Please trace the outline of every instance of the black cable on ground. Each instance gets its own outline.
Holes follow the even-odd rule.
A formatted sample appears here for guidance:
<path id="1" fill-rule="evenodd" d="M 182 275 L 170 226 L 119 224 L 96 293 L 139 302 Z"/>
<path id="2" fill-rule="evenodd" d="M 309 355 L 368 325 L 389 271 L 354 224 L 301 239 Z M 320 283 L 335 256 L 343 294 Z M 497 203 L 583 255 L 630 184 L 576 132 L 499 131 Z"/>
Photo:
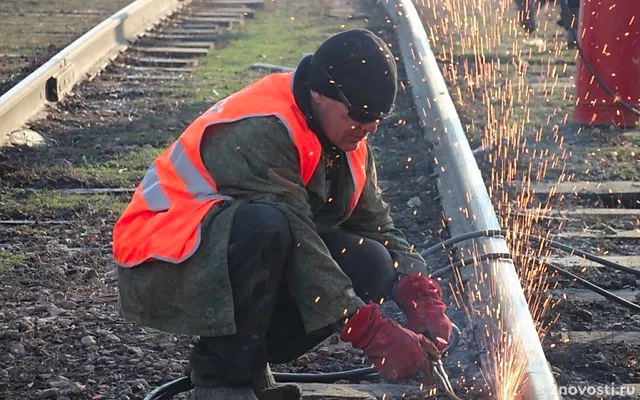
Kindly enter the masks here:
<path id="1" fill-rule="evenodd" d="M 640 313 L 640 306 L 610 292 L 605 289 L 590 282 L 562 268 L 551 263 L 542 262 L 543 265 L 552 270 L 556 271 L 560 274 L 571 279 L 606 298 L 625 307 L 633 310 L 638 313 Z"/>
<path id="2" fill-rule="evenodd" d="M 359 381 L 381 379 L 375 367 L 365 367 L 344 371 L 324 373 L 295 373 L 273 372 L 275 380 L 280 383 L 333 383 L 340 380 Z M 189 376 L 185 376 L 169 382 L 155 389 L 146 396 L 143 400 L 167 400 L 178 394 L 186 392 L 194 388 Z M 458 328 L 454 326 L 451 342 L 442 352 L 443 354 L 451 348 L 456 347 L 460 339 L 461 332 Z"/>
<path id="3" fill-rule="evenodd" d="M 636 312 L 640 312 L 640 306 L 610 292 L 605 289 L 590 282 L 558 266 L 548 262 L 540 261 L 542 265 L 551 270 L 557 271 L 560 274 L 573 280 L 577 283 L 589 289 L 618 304 L 631 309 Z M 463 260 L 436 271 L 429 276 L 433 278 L 438 278 L 456 269 L 482 261 L 489 259 L 510 259 L 510 257 L 500 253 L 490 253 Z"/>
<path id="4" fill-rule="evenodd" d="M 461 260 L 456 263 L 435 271 L 429 275 L 432 278 L 438 278 L 448 273 L 454 269 L 458 269 L 476 263 L 487 260 L 507 259 L 511 260 L 511 255 L 508 253 L 489 253 L 476 256 Z"/>
<path id="5" fill-rule="evenodd" d="M 597 256 L 551 240 L 540 236 L 515 231 L 505 230 L 487 230 L 483 231 L 475 231 L 453 237 L 420 253 L 426 256 L 436 250 L 440 250 L 451 244 L 471 239 L 477 237 L 502 237 L 508 233 L 525 236 L 530 240 L 547 242 L 551 247 L 558 248 L 583 257 L 590 260 L 618 270 L 632 273 L 638 275 L 640 271 L 610 261 Z M 557 272 L 562 275 L 616 303 L 632 310 L 636 312 L 640 312 L 640 306 L 610 292 L 605 289 L 586 280 L 554 264 L 539 260 L 538 261 L 544 266 Z M 488 253 L 461 260 L 456 263 L 435 271 L 429 275 L 433 278 L 440 277 L 455 269 L 489 259 L 500 259 L 502 258 L 511 259 L 510 254 L 498 253 Z"/>
<path id="6" fill-rule="evenodd" d="M 274 372 L 273 375 L 277 382 L 284 383 L 307 383 L 311 382 L 324 383 L 333 383 L 340 380 L 368 380 L 381 379 L 375 367 L 365 367 L 344 371 L 324 373 L 292 373 Z"/>
<path id="7" fill-rule="evenodd" d="M 170 399 L 174 396 L 188 391 L 193 389 L 193 385 L 189 377 L 185 376 L 174 380 L 167 383 L 157 388 L 145 396 L 143 400 L 166 400 Z"/>
<path id="8" fill-rule="evenodd" d="M 479 237 L 503 237 L 510 233 L 516 236 L 522 236 L 532 240 L 545 243 L 550 247 L 559 249 L 567 252 L 572 255 L 576 255 L 610 268 L 635 275 L 640 277 L 640 270 L 623 265 L 601 257 L 558 242 L 551 239 L 536 235 L 510 230 L 482 230 L 467 233 L 453 237 L 427 249 L 420 253 L 423 257 L 427 256 L 441 250 L 446 249 L 447 246 L 467 240 Z"/>
<path id="9" fill-rule="evenodd" d="M 607 267 L 620 271 L 632 274 L 640 277 L 640 270 L 620 264 L 596 255 L 595 254 L 586 252 L 550 239 L 535 235 L 521 233 L 517 233 L 523 235 L 527 235 L 529 239 L 547 243 L 551 247 L 563 250 L 572 255 L 576 255 L 588 260 L 592 261 Z M 510 231 L 515 233 L 514 231 Z"/>

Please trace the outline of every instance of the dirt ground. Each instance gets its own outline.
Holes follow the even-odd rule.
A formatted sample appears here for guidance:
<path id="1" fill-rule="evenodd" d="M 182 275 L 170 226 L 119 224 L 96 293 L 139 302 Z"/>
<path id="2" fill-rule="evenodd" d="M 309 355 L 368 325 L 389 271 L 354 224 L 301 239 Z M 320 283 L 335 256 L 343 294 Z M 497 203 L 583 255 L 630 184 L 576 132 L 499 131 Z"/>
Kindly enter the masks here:
<path id="1" fill-rule="evenodd" d="M 0 150 L 0 220 L 6 221 L 0 230 L 0 246 L 2 283 L 0 318 L 0 399 L 136 399 L 158 386 L 182 375 L 194 338 L 160 332 L 127 323 L 118 317 L 116 279 L 111 272 L 114 266 L 110 250 L 112 226 L 131 193 L 114 191 L 103 194 L 68 194 L 60 191 L 77 188 L 134 188 L 140 179 L 118 163 L 121 151 L 132 151 L 146 166 L 151 153 L 167 143 L 170 137 L 149 143 L 139 137 L 115 142 L 107 136 L 113 130 L 130 129 L 132 114 L 140 125 L 149 122 L 143 117 L 153 115 L 173 115 L 171 120 L 155 120 L 146 130 L 170 126 L 174 135 L 193 117 L 193 110 L 181 109 L 182 94 L 166 91 L 159 102 L 155 91 L 123 92 L 107 73 L 93 82 L 80 85 L 71 96 L 43 119 L 31 124 L 31 128 L 43 134 L 51 145 L 44 149 L 18 148 Z M 371 140 L 377 151 L 380 183 L 397 224 L 419 251 L 426 249 L 448 236 L 441 223 L 427 141 L 421 136 L 408 94 L 400 92 L 395 115 L 384 123 Z M 272 366 L 275 371 L 300 372 L 330 372 L 366 366 L 362 352 L 347 348 L 334 337 L 306 355 L 289 364 Z M 463 315 L 451 301 L 451 317 L 464 331 L 445 361 L 455 387 L 463 393 L 477 390 L 480 374 L 474 359 L 477 354 Z M 95 160 L 114 159 L 106 164 L 121 174 L 117 179 L 90 166 Z M 402 322 L 402 313 L 390 302 L 383 306 L 384 313 Z M 446 266 L 449 261 L 443 254 L 428 260 L 435 269 Z M 417 390 L 405 398 L 424 397 L 417 382 L 411 382 Z M 391 32 L 379 32 L 393 42 Z M 447 290 L 448 284 L 445 279 L 441 284 Z"/>
<path id="2" fill-rule="evenodd" d="M 130 324 L 118 317 L 116 279 L 110 272 L 114 267 L 110 251 L 112 226 L 130 196 L 130 192 L 157 151 L 170 142 L 199 110 L 184 106 L 184 94 L 167 85 L 163 90 L 123 88 L 107 73 L 91 83 L 82 85 L 45 119 L 33 123 L 31 127 L 45 136 L 50 145 L 44 149 L 24 148 L 0 149 L 0 220 L 15 222 L 0 224 L 0 275 L 3 285 L 0 296 L 0 399 L 138 399 L 159 385 L 181 376 L 194 338 L 160 332 Z M 380 184 L 396 222 L 420 251 L 449 236 L 442 223 L 428 150 L 432 145 L 418 133 L 418 124 L 407 93 L 400 93 L 395 115 L 383 124 L 371 140 L 377 151 Z M 559 384 L 640 382 L 639 347 L 626 344 L 577 345 L 563 342 L 562 333 L 567 330 L 637 330 L 640 322 L 629 311 L 600 303 L 563 303 L 545 318 L 558 319 L 543 345 Z M 624 163 L 616 163 L 612 148 L 603 157 L 586 145 L 569 167 L 582 177 L 619 177 L 636 180 L 637 170 L 616 167 L 629 164 L 630 142 L 621 132 L 611 135 L 570 135 L 570 125 L 558 125 L 568 132 L 567 144 L 615 144 L 626 149 Z M 464 331 L 444 361 L 457 391 L 464 398 L 481 398 L 482 379 L 477 363 L 480 353 L 472 340 L 465 314 L 456 308 L 448 290 L 451 317 Z M 367 365 L 363 355 L 333 338 L 292 363 L 272 366 L 276 372 L 334 372 Z M 610 272 L 591 276 L 607 288 L 637 288 L 639 283 Z M 564 115 L 551 109 L 541 111 L 540 122 L 552 117 L 546 142 L 537 145 L 541 148 L 554 146 L 554 123 L 561 123 Z M 485 107 L 459 107 L 462 121 L 469 126 L 481 123 Z M 63 194 L 62 189 L 93 188 L 125 188 L 103 194 Z M 403 323 L 402 313 L 390 301 L 383 306 L 384 313 Z M 435 269 L 449 264 L 443 254 L 428 260 Z M 404 398 L 425 398 L 425 393 L 414 392 Z M 472 148 L 481 144 L 480 137 L 471 137 Z M 383 31 L 389 41 L 394 41 L 390 31 Z M 536 78 L 542 69 L 530 68 Z M 485 174 L 493 165 L 485 160 Z M 450 282 L 445 279 L 441 285 L 447 290 Z M 636 247 L 631 247 L 628 254 L 637 254 Z M 586 245 L 590 250 L 601 244 Z M 136 135 L 142 129 L 146 136 Z"/>

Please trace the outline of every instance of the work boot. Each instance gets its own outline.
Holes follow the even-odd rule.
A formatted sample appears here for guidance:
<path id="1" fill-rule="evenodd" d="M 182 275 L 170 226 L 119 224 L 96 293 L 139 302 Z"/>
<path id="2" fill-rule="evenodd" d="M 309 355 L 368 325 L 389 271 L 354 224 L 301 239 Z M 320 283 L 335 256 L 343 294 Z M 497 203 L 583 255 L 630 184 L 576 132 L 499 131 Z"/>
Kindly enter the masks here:
<path id="1" fill-rule="evenodd" d="M 302 393 L 301 389 L 298 385 L 291 383 L 280 384 L 276 383 L 275 379 L 271 371 L 268 363 L 266 364 L 264 374 L 253 379 L 253 389 L 258 400 L 302 400 Z"/>
<path id="2" fill-rule="evenodd" d="M 225 386 L 215 387 L 195 386 L 190 400 L 257 400 L 257 398 L 250 387 L 223 387 Z"/>

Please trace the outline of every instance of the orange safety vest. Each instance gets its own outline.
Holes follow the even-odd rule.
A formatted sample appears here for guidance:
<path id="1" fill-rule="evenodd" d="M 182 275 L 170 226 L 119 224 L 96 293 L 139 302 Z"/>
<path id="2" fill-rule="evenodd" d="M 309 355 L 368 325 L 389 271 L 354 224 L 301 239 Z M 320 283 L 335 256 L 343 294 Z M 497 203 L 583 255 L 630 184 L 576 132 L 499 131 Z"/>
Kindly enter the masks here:
<path id="1" fill-rule="evenodd" d="M 147 261 L 161 260 L 177 264 L 189 258 L 197 249 L 201 240 L 200 223 L 212 206 L 231 197 L 218 192 L 216 184 L 206 169 L 200 154 L 200 144 L 204 132 L 210 125 L 228 123 L 252 117 L 277 116 L 287 128 L 299 154 L 301 178 L 306 187 L 319 164 L 322 148 L 315 133 L 307 126 L 305 117 L 296 105 L 292 90 L 293 72 L 270 75 L 217 103 L 193 122 L 171 146 L 156 159 L 137 188 L 130 203 L 114 226 L 113 237 L 113 250 L 115 261 L 123 267 L 133 267 Z M 366 176 L 367 147 L 363 141 L 357 149 L 347 154 L 355 189 L 350 202 L 349 214 L 353 211 L 363 190 Z"/>

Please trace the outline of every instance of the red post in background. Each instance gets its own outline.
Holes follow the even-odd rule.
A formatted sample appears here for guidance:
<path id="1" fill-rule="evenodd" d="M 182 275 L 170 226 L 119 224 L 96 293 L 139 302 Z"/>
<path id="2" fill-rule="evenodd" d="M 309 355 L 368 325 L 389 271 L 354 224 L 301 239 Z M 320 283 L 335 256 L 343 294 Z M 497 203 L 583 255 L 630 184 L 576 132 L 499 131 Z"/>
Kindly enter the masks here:
<path id="1" fill-rule="evenodd" d="M 581 124 L 600 125 L 634 126 L 640 124 L 640 116 L 616 101 L 617 99 L 627 103 L 637 110 L 640 109 L 640 0 L 582 0 L 580 6 L 580 14 L 578 30 L 578 40 L 586 62 L 579 55 L 577 63 L 575 121 Z M 603 89 L 596 78 L 587 67 L 587 62 L 591 65 L 597 76 L 618 98 L 613 97 Z"/>

